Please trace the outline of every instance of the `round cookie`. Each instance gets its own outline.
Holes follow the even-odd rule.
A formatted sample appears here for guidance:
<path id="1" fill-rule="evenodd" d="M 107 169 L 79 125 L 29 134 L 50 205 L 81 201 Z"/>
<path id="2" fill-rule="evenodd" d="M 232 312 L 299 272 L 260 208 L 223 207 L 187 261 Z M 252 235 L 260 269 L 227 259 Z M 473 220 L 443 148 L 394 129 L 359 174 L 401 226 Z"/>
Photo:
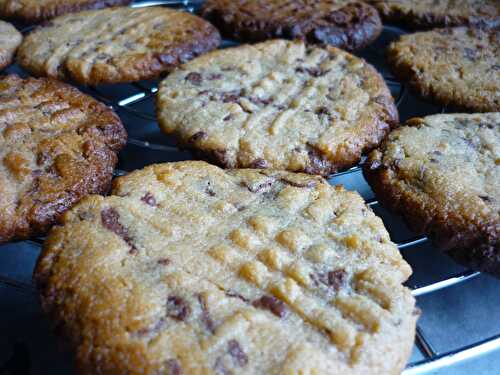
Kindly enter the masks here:
<path id="1" fill-rule="evenodd" d="M 37 23 L 63 14 L 90 9 L 97 9 L 114 6 L 125 5 L 131 2 L 131 0 L 42 0 L 0 0 L 0 16 L 4 18 L 16 20 L 27 23 Z"/>
<path id="2" fill-rule="evenodd" d="M 218 46 L 221 39 L 217 30 L 207 22 L 191 14 L 162 7 L 152 7 L 136 8 L 122 7 L 76 13 L 54 18 L 47 26 L 36 29 L 26 37 L 18 52 L 18 62 L 25 69 L 38 76 L 47 76 L 63 80 L 71 80 L 81 84 L 93 85 L 137 81 L 156 77 L 161 73 L 170 70 L 177 65 Z"/>
<path id="3" fill-rule="evenodd" d="M 386 21 L 398 23 L 406 27 L 417 29 L 428 29 L 438 27 L 447 27 L 469 25 L 474 25 L 490 27 L 495 27 L 500 25 L 500 3 L 496 0 L 461 0 L 457 1 L 443 0 L 369 0 L 368 2 L 375 6 Z"/>
<path id="4" fill-rule="evenodd" d="M 119 119 L 111 109 L 68 85 L 49 79 L 22 79 L 12 74 L 0 79 L 0 243 L 43 234 L 61 214 L 87 194 L 107 192 L 110 184 L 113 169 L 117 161 L 116 153 L 125 145 L 126 133 Z"/>
<path id="5" fill-rule="evenodd" d="M 415 231 L 427 234 L 437 246 L 463 265 L 500 276 L 500 113 L 487 113 L 483 114 L 455 114 L 437 115 L 409 120 L 407 124 L 391 133 L 380 149 L 371 153 L 364 167 L 364 174 L 380 201 L 393 210 L 401 214 Z"/>
<path id="6" fill-rule="evenodd" d="M 0 21 L 0 70 L 11 64 L 16 51 L 22 40 L 22 36 L 13 25 L 3 21 Z"/>
<path id="7" fill-rule="evenodd" d="M 365 61 L 334 47 L 307 46 L 300 42 L 276 40 L 215 51 L 186 64 L 171 74 L 160 84 L 157 102 L 159 125 L 165 133 L 175 135 L 181 145 L 195 150 L 200 156 L 226 167 L 274 168 L 325 175 L 356 164 L 364 151 L 375 147 L 398 122 L 398 114 L 392 97 L 382 77 Z"/>
<path id="8" fill-rule="evenodd" d="M 201 10 L 201 15 L 216 25 L 226 37 L 245 42 L 257 42 L 275 38 L 294 39 L 303 39 L 313 43 L 327 44 L 349 50 L 359 49 L 369 44 L 379 36 L 382 30 L 382 24 L 378 13 L 375 8 L 363 2 L 344 0 L 321 0 L 312 2 L 307 0 L 208 0 L 204 4 Z"/>
<path id="9" fill-rule="evenodd" d="M 500 111 L 500 30 L 493 31 L 462 27 L 463 28 L 440 29 L 401 36 L 399 40 L 391 44 L 388 50 L 388 61 L 397 77 L 402 80 L 407 80 L 413 89 L 422 96 L 452 107 L 473 112 L 493 112 Z"/>
<path id="10" fill-rule="evenodd" d="M 400 374 L 412 348 L 417 314 L 410 291 L 401 285 L 412 273 L 382 224 L 357 193 L 330 185 L 320 177 L 269 170 L 224 170 L 200 161 L 153 165 L 115 180 L 112 196 L 89 196 L 64 215 L 61 226 L 53 227 L 36 268 L 35 276 L 44 309 L 75 347 L 77 367 L 82 373 L 129 374 L 300 374 Z"/>

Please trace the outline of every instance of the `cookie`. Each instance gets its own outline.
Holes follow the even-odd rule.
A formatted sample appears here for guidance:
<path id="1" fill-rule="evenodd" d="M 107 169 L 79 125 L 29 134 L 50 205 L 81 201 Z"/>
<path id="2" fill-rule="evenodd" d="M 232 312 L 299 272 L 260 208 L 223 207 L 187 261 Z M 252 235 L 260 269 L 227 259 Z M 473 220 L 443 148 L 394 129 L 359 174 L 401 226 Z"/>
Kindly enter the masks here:
<path id="1" fill-rule="evenodd" d="M 46 0 L 42 1 L 38 0 L 0 0 L 0 16 L 3 18 L 11 19 L 27 23 L 36 23 L 58 16 L 68 13 L 91 9 L 98 9 L 102 8 L 129 4 L 132 0 Z"/>
<path id="2" fill-rule="evenodd" d="M 15 27 L 8 23 L 0 20 L 0 70 L 11 64 L 16 50 L 21 43 L 22 39 L 22 35 L 17 30 Z"/>
<path id="3" fill-rule="evenodd" d="M 367 1 L 378 9 L 384 20 L 401 24 L 406 27 L 417 29 L 428 29 L 438 27 L 448 27 L 468 25 L 473 25 L 491 27 L 496 27 L 500 25 L 500 3 L 496 0 L 462 0 L 458 1 L 442 0 L 371 0 Z"/>
<path id="4" fill-rule="evenodd" d="M 334 47 L 308 47 L 301 42 L 275 40 L 253 45 L 248 45 L 212 52 L 184 65 L 161 82 L 157 102 L 159 125 L 165 133 L 175 135 L 181 145 L 193 149 L 202 157 L 229 168 L 241 167 L 282 169 L 325 175 L 356 164 L 364 151 L 375 147 L 398 122 L 398 114 L 392 97 L 382 77 L 365 61 Z"/>
<path id="5" fill-rule="evenodd" d="M 493 112 L 500 111 L 500 31 L 488 31 L 479 29 L 462 27 L 463 28 L 439 29 L 402 36 L 399 40 L 391 44 L 388 50 L 388 61 L 397 77 L 402 80 L 409 81 L 410 86 L 419 94 L 424 97 L 460 110 L 475 112 Z"/>
<path id="6" fill-rule="evenodd" d="M 38 76 L 47 76 L 63 80 L 71 80 L 81 84 L 93 85 L 137 81 L 156 77 L 161 73 L 170 70 L 177 65 L 218 46 L 220 38 L 217 30 L 207 22 L 188 13 L 160 7 L 131 8 L 124 7 L 92 11 L 87 11 L 63 16 L 53 19 L 48 26 L 38 28 L 27 36 L 18 51 L 18 62 L 25 69 Z"/>
<path id="7" fill-rule="evenodd" d="M 209 0 L 204 3 L 200 14 L 217 26 L 224 36 L 244 42 L 257 42 L 275 38 L 294 39 L 302 39 L 308 42 L 326 44 L 349 50 L 359 49 L 369 44 L 379 36 L 382 30 L 382 24 L 377 10 L 366 3 L 346 0 L 321 0 L 317 1 L 297 0 Z"/>
<path id="8" fill-rule="evenodd" d="M 0 77 L 0 243 L 44 234 L 61 214 L 87 194 L 106 192 L 109 188 L 113 169 L 117 161 L 116 153 L 125 145 L 126 133 L 119 119 L 111 109 L 68 85 L 49 79 L 22 79 L 14 75 Z"/>
<path id="9" fill-rule="evenodd" d="M 380 149 L 371 153 L 364 167 L 364 174 L 380 201 L 388 207 L 402 215 L 415 231 L 427 234 L 438 248 L 443 250 L 460 263 L 468 267 L 500 276 L 500 113 L 486 113 L 482 114 L 443 114 L 409 120 L 407 124 L 391 133 Z"/>
<path id="10" fill-rule="evenodd" d="M 401 285 L 412 271 L 391 241 L 381 221 L 365 204 L 358 194 L 329 184 L 320 177 L 269 170 L 223 170 L 199 160 L 153 165 L 115 180 L 112 196 L 89 196 L 65 214 L 61 224 L 50 232 L 35 271 L 35 277 L 44 309 L 75 347 L 77 367 L 83 373 L 122 374 L 333 374 L 400 374 L 411 350 L 417 316 L 410 291 Z"/>

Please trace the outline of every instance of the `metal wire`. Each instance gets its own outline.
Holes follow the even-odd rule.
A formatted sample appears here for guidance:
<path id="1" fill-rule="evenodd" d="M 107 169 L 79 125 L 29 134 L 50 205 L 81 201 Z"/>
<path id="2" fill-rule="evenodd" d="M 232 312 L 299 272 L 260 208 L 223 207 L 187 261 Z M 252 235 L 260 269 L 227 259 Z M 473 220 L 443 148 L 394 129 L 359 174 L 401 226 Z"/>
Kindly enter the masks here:
<path id="1" fill-rule="evenodd" d="M 424 357 L 423 360 L 408 364 L 407 368 L 402 374 L 407 375 L 423 374 L 500 348 L 500 334 L 485 339 L 457 349 L 438 354 L 423 332 L 421 327 L 417 327 L 415 343 Z M 99 88 L 86 88 L 92 95 L 115 109 L 120 109 L 147 120 L 155 121 L 154 113 L 148 113 L 130 107 L 153 97 L 157 90 L 156 85 L 150 88 L 140 83 L 130 84 L 135 94 L 126 95 L 118 100 L 109 99 Z M 412 291 L 413 296 L 418 297 L 460 284 L 477 277 L 480 273 L 468 270 L 459 274 L 425 285 L 415 286 Z M 133 2 L 132 7 L 163 6 L 171 6 L 191 12 L 204 1 L 196 0 L 160 0 L 156 1 Z M 156 144 L 129 137 L 128 144 L 148 150 L 154 150 L 170 152 L 177 152 L 177 148 L 160 144 Z M 17 289 L 24 293 L 33 294 L 35 290 L 33 284 L 21 282 L 5 276 L 0 276 L 0 283 Z M 383 76 L 389 86 L 400 86 L 395 101 L 398 107 L 407 94 L 406 87 L 395 80 L 391 74 Z M 400 250 L 411 249 L 429 240 L 424 236 L 419 236 L 402 241 L 396 244 Z M 330 177 L 332 178 L 361 172 L 361 164 L 346 170 L 335 174 Z M 37 238 L 25 242 L 38 247 L 43 246 L 43 239 Z M 375 199 L 366 200 L 367 205 L 373 207 L 380 203 Z M 117 176 L 126 175 L 127 171 L 116 169 L 113 174 Z M 384 27 L 390 31 L 401 33 L 399 29 L 389 26 Z M 234 45 L 233 41 L 225 41 L 223 47 Z M 30 32 L 29 27 L 22 32 Z"/>

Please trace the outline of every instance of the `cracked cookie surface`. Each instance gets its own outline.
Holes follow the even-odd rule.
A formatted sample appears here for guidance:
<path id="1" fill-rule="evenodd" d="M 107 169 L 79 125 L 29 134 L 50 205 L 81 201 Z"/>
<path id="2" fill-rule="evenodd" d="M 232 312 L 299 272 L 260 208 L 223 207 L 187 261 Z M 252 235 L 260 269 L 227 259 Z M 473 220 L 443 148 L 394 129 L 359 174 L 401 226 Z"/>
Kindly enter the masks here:
<path id="1" fill-rule="evenodd" d="M 0 15 L 4 18 L 11 19 L 27 23 L 36 23 L 58 16 L 68 13 L 91 9 L 97 9 L 128 4 L 132 0 L 0 0 Z"/>
<path id="2" fill-rule="evenodd" d="M 183 65 L 161 82 L 157 99 L 157 110 L 160 127 L 165 133 L 174 135 L 182 146 L 192 149 L 202 157 L 229 168 L 241 167 L 282 169 L 324 175 L 355 165 L 364 151 L 374 148 L 399 121 L 394 101 L 382 77 L 365 61 L 334 47 L 323 48 L 281 40 L 275 40 L 253 45 L 249 45 L 212 52 Z"/>
<path id="3" fill-rule="evenodd" d="M 68 85 L 49 79 L 22 79 L 14 75 L 0 78 L 0 243 L 18 239 L 24 239 L 44 233 L 62 213 L 87 194 L 106 192 L 110 185 L 113 169 L 117 161 L 116 153 L 125 145 L 126 133 L 118 117 L 108 107 Z"/>
<path id="4" fill-rule="evenodd" d="M 461 28 L 441 29 L 404 35 L 397 41 L 391 44 L 388 50 L 388 61 L 394 72 L 401 80 L 408 81 L 414 90 L 422 96 L 436 101 L 442 104 L 473 112 L 495 112 L 500 111 L 500 30 L 485 30 L 462 27 Z"/>
<path id="5" fill-rule="evenodd" d="M 14 57 L 16 51 L 22 40 L 22 36 L 13 25 L 3 21 L 0 21 L 0 70 L 11 64 Z"/>
<path id="6" fill-rule="evenodd" d="M 373 214 L 358 194 L 329 184 L 321 177 L 270 170 L 224 170 L 201 161 L 156 164 L 115 180 L 112 195 L 108 197 L 89 196 L 64 215 L 62 226 L 54 227 L 47 239 L 35 273 L 44 309 L 76 347 L 77 366 L 83 373 L 130 374 L 292 374 L 303 373 L 328 374 L 400 374 L 411 351 L 417 315 L 410 291 L 401 285 L 412 271 L 391 241 L 380 219 Z"/>
<path id="7" fill-rule="evenodd" d="M 207 0 L 201 10 L 201 15 L 216 25 L 226 37 L 245 42 L 257 42 L 274 38 L 295 39 L 304 39 L 311 43 L 329 44 L 343 49 L 352 50 L 364 47 L 377 38 L 382 30 L 382 24 L 378 13 L 374 7 L 362 2 L 343 0 L 237 0 Z"/>
<path id="8" fill-rule="evenodd" d="M 380 149 L 372 152 L 365 163 L 364 174 L 377 196 L 384 204 L 402 215 L 414 230 L 428 235 L 438 247 L 466 266 L 500 276 L 500 113 L 487 113 L 483 114 L 457 114 L 437 115 L 409 120 L 407 124 L 391 133 Z"/>
<path id="9" fill-rule="evenodd" d="M 200 18 L 188 13 L 162 7 L 152 7 L 136 8 L 122 7 L 93 11 L 88 11 L 62 16 L 51 20 L 48 25 L 36 29 L 26 37 L 19 49 L 17 58 L 20 65 L 34 75 L 74 81 L 80 84 L 96 85 L 110 83 L 130 82 L 153 78 L 192 58 L 217 47 L 220 41 L 219 33 L 212 25 Z"/>
<path id="10" fill-rule="evenodd" d="M 500 3 L 496 0 L 421 0 L 417 1 L 411 0 L 369 0 L 368 2 L 376 7 L 379 11 L 383 18 L 389 22 L 396 22 L 401 24 L 406 27 L 411 27 L 415 29 L 428 29 L 438 27 L 448 27 L 468 25 L 476 25 L 481 26 L 496 27 L 500 25 Z"/>

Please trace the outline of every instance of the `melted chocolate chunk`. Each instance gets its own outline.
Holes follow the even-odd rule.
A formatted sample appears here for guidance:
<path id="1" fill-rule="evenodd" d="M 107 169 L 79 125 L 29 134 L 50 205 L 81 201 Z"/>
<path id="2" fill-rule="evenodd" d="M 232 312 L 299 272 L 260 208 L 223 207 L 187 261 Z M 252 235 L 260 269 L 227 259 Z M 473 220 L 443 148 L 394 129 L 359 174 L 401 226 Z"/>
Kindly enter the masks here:
<path id="1" fill-rule="evenodd" d="M 170 359 L 166 361 L 165 362 L 165 367 L 167 370 L 167 375 L 182 375 L 182 369 L 180 364 L 178 360 L 174 359 Z"/>
<path id="2" fill-rule="evenodd" d="M 210 315 L 206 301 L 206 300 L 202 294 L 198 295 L 198 299 L 201 309 L 202 314 L 201 315 L 201 319 L 202 321 L 205 325 L 208 331 L 210 331 L 212 334 L 215 333 L 215 325 Z"/>
<path id="3" fill-rule="evenodd" d="M 317 115 L 320 117 L 322 116 L 326 116 L 330 121 L 332 118 L 332 116 L 330 112 L 326 107 L 323 106 L 321 107 L 316 108 L 315 113 Z"/>
<path id="4" fill-rule="evenodd" d="M 192 73 L 187 74 L 186 78 L 184 78 L 194 85 L 198 86 L 200 85 L 202 81 L 202 77 L 200 73 L 194 72 L 190 72 Z"/>
<path id="5" fill-rule="evenodd" d="M 254 96 L 250 97 L 249 96 L 249 100 L 253 103 L 257 105 L 267 105 L 271 104 L 274 100 L 273 98 L 263 99 L 256 97 L 252 97 Z"/>
<path id="6" fill-rule="evenodd" d="M 167 307 L 167 316 L 168 316 L 176 320 L 183 321 L 187 318 L 190 313 L 190 308 L 187 302 L 182 298 L 178 296 L 169 296 L 167 300 L 166 309 Z"/>
<path id="7" fill-rule="evenodd" d="M 205 140 L 208 138 L 208 134 L 206 132 L 202 131 L 198 131 L 190 137 L 188 142 L 191 143 L 193 143 L 200 140 Z"/>
<path id="8" fill-rule="evenodd" d="M 141 198 L 141 202 L 142 201 L 148 205 L 153 207 L 157 207 L 157 203 L 155 197 L 149 192 L 148 192 Z"/>
<path id="9" fill-rule="evenodd" d="M 244 367 L 248 362 L 248 357 L 244 351 L 242 349 L 238 341 L 234 339 L 233 339 L 228 342 L 228 351 L 229 355 L 233 358 L 236 364 L 240 367 Z"/>
<path id="10" fill-rule="evenodd" d="M 310 68 L 298 67 L 294 70 L 299 73 L 306 73 L 313 77 L 320 77 L 325 75 L 331 70 L 322 71 L 321 69 L 313 67 Z"/>
<path id="11" fill-rule="evenodd" d="M 250 185 L 245 184 L 247 183 L 242 182 L 242 185 L 246 187 L 250 192 L 257 193 L 261 192 L 272 186 L 275 181 L 274 177 L 270 179 L 257 185 L 252 186 Z"/>
<path id="12" fill-rule="evenodd" d="M 166 258 L 160 258 L 162 259 L 158 259 L 157 263 L 160 265 L 166 266 L 170 264 L 170 259 Z"/>
<path id="13" fill-rule="evenodd" d="M 272 296 L 265 295 L 259 299 L 252 302 L 252 305 L 257 308 L 267 309 L 276 316 L 281 318 L 285 316 L 285 306 L 284 302 Z"/>
<path id="14" fill-rule="evenodd" d="M 225 103 L 234 103 L 238 102 L 241 96 L 241 91 L 239 90 L 234 90 L 232 91 L 224 92 L 220 94 L 220 96 L 221 100 Z"/>
<path id="15" fill-rule="evenodd" d="M 109 207 L 101 212 L 101 221 L 103 226 L 110 231 L 121 237 L 131 248 L 130 253 L 134 255 L 137 251 L 132 239 L 129 235 L 128 231 L 119 221 L 120 214 L 113 208 Z"/>

